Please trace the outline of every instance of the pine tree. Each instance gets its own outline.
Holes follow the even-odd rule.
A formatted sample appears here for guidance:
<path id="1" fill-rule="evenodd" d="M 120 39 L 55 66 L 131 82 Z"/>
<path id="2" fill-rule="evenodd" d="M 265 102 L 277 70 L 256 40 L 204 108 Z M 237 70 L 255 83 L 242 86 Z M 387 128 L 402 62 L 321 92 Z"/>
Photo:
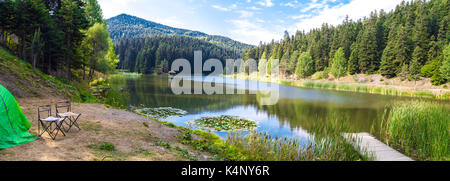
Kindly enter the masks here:
<path id="1" fill-rule="evenodd" d="M 268 53 L 264 52 L 261 57 L 261 58 L 258 63 L 258 67 L 259 75 L 262 76 L 266 76 L 267 74 L 267 54 Z"/>
<path id="2" fill-rule="evenodd" d="M 359 70 L 363 73 L 373 73 L 375 72 L 377 68 L 378 54 L 377 49 L 378 51 L 377 32 L 376 23 L 375 18 L 376 20 L 376 14 L 372 13 L 370 20 L 366 23 L 361 39 L 359 43 L 358 58 Z"/>
<path id="3" fill-rule="evenodd" d="M 337 78 L 339 78 L 343 76 L 347 73 L 347 60 L 345 59 L 345 55 L 343 49 L 344 48 L 339 48 L 336 52 L 333 59 L 331 69 L 331 73 Z"/>
<path id="4" fill-rule="evenodd" d="M 444 57 L 442 65 L 440 69 L 440 72 L 443 78 L 444 78 L 448 81 L 450 81 L 450 44 L 444 49 L 443 56 Z"/>
<path id="5" fill-rule="evenodd" d="M 351 47 L 351 53 L 349 59 L 348 66 L 348 70 L 349 74 L 353 75 L 357 73 L 359 73 L 358 64 L 358 51 L 357 44 L 355 43 L 353 43 Z"/>
<path id="6" fill-rule="evenodd" d="M 410 67 L 409 72 L 413 79 L 415 80 L 419 77 L 416 76 L 420 73 L 421 64 L 422 62 L 426 62 L 423 55 L 426 55 L 425 51 L 419 46 L 417 46 L 414 50 L 414 51 L 412 55 L 412 60 L 410 64 Z"/>
<path id="7" fill-rule="evenodd" d="M 295 72 L 296 67 L 298 59 L 299 55 L 300 57 L 300 52 L 296 50 L 297 51 L 294 51 L 290 57 L 287 69 L 288 70 L 288 74 L 294 74 Z"/>
<path id="8" fill-rule="evenodd" d="M 31 46 L 33 61 L 32 66 L 33 64 L 33 68 L 36 68 L 38 62 L 37 62 L 39 57 L 42 53 L 42 49 L 45 43 L 45 42 L 42 41 L 41 36 L 41 32 L 39 28 L 38 30 L 36 30 L 32 41 Z"/>
<path id="9" fill-rule="evenodd" d="M 297 65 L 295 73 L 297 77 L 301 78 L 305 78 L 312 75 L 314 72 L 314 62 L 311 56 L 308 52 L 303 52 L 305 53 L 300 54 Z"/>

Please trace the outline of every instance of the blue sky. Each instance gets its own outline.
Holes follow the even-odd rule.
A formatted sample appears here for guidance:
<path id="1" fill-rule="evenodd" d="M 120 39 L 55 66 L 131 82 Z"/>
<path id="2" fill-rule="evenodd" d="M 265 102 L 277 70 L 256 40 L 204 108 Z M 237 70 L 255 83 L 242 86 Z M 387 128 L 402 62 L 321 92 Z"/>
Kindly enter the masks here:
<path id="1" fill-rule="evenodd" d="M 327 23 L 335 25 L 340 24 L 347 14 L 353 19 L 357 19 L 369 15 L 370 11 L 383 9 L 389 11 L 402 1 L 400 0 L 99 0 L 105 18 L 109 18 L 122 13 L 126 13 L 163 24 L 175 27 L 201 31 L 209 34 L 226 36 L 239 41 L 251 44 L 256 45 L 261 41 L 268 42 L 273 39 L 279 40 L 287 29 L 291 34 L 298 30 L 302 30 L 309 31 L 310 29 L 320 27 L 322 23 Z"/>

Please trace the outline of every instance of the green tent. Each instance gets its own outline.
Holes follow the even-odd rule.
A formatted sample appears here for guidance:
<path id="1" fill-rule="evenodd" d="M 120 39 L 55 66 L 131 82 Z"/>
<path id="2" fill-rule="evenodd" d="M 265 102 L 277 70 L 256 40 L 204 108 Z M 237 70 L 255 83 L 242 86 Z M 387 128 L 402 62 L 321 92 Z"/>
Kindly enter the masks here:
<path id="1" fill-rule="evenodd" d="M 6 88 L 0 85 L 0 149 L 3 149 L 23 144 L 36 140 L 34 136 L 30 134 L 28 130 L 31 126 L 31 123 L 27 119 L 15 98 Z"/>

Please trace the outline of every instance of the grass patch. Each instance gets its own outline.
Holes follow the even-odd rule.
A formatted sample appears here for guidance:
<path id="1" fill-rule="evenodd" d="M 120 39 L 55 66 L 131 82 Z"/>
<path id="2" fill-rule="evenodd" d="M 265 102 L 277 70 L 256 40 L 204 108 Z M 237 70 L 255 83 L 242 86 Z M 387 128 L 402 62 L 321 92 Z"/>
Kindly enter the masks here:
<path id="1" fill-rule="evenodd" d="M 160 140 L 160 141 L 157 142 L 156 141 L 155 146 L 159 146 L 163 148 L 165 148 L 171 150 L 172 149 L 172 145 L 171 147 L 170 143 L 166 142 Z"/>
<path id="2" fill-rule="evenodd" d="M 171 151 L 174 151 L 179 155 L 184 158 L 186 158 L 193 161 L 198 161 L 198 158 L 194 155 L 190 154 L 187 150 L 182 148 L 178 146 L 173 147 L 170 143 L 166 142 L 159 140 L 161 141 L 156 142 L 155 145 L 155 146 L 159 146 L 163 148 L 167 149 Z"/>
<path id="3" fill-rule="evenodd" d="M 116 149 L 115 147 L 112 143 L 106 142 L 100 142 L 102 143 L 92 144 L 91 144 L 87 146 L 88 148 L 100 151 L 112 152 L 117 150 Z"/>
<path id="4" fill-rule="evenodd" d="M 98 123 L 90 122 L 81 122 L 80 125 L 82 126 L 84 130 L 88 131 L 92 131 L 97 132 L 101 130 L 102 129 L 102 125 Z"/>
<path id="5" fill-rule="evenodd" d="M 401 151 L 411 157 L 420 160 L 450 160 L 449 153 L 449 144 L 450 136 L 449 132 L 450 128 L 450 107 L 447 105 L 434 102 L 416 102 L 412 103 L 395 105 L 385 111 L 385 118 L 381 124 L 381 134 L 387 144 Z"/>

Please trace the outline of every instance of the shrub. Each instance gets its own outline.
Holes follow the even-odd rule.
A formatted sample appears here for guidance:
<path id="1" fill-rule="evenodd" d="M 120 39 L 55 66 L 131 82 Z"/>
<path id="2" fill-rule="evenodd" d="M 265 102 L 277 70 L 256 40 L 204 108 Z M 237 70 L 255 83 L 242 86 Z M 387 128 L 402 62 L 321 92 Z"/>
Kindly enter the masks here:
<path id="1" fill-rule="evenodd" d="M 428 78 L 432 77 L 434 73 L 439 67 L 439 59 L 436 59 L 428 63 L 421 68 L 421 74 L 423 77 L 427 77 Z"/>
<path id="2" fill-rule="evenodd" d="M 311 56 L 308 52 L 304 52 L 299 56 L 297 65 L 295 73 L 297 77 L 301 78 L 305 78 L 312 75 L 314 72 L 314 62 Z"/>

